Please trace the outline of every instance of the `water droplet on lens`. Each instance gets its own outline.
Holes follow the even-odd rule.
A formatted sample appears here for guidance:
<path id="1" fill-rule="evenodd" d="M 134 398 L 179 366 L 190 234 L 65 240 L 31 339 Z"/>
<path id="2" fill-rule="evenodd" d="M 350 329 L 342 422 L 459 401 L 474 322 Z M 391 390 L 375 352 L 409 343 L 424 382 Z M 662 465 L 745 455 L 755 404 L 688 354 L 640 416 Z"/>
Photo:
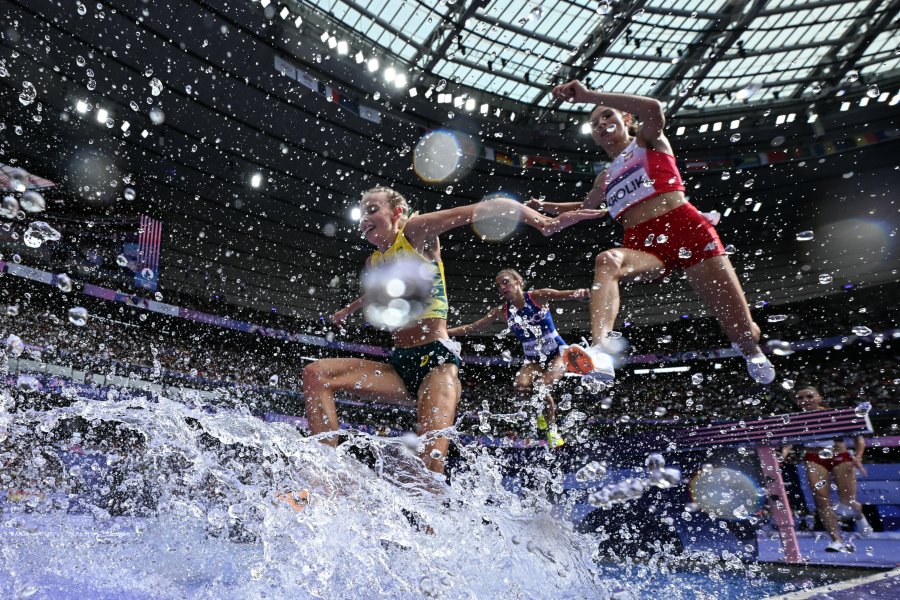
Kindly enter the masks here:
<path id="1" fill-rule="evenodd" d="M 730 136 L 730 141 L 734 143 L 740 141 L 741 137 L 741 133 L 735 133 Z"/>
<path id="2" fill-rule="evenodd" d="M 878 97 L 880 93 L 878 86 L 873 84 L 868 87 L 866 94 L 868 97 L 874 99 Z"/>
<path id="3" fill-rule="evenodd" d="M 823 273 L 819 275 L 818 280 L 820 284 L 828 284 L 833 282 L 833 277 L 832 275 Z"/>
<path id="4" fill-rule="evenodd" d="M 858 336 L 868 336 L 872 334 L 872 330 L 868 327 L 861 325 L 857 325 L 852 328 L 853 333 Z"/>
<path id="5" fill-rule="evenodd" d="M 809 241 L 814 239 L 814 231 L 802 231 L 798 233 L 797 232 L 796 237 L 797 241 Z"/>
<path id="6" fill-rule="evenodd" d="M 857 417 L 862 418 L 869 414 L 872 408 L 871 403 L 867 402 L 863 402 L 855 407 L 854 412 Z"/>
<path id="7" fill-rule="evenodd" d="M 859 78 L 859 71 L 855 70 L 850 70 L 847 74 L 847 80 L 850 82 L 854 82 L 858 80 Z"/>
<path id="8" fill-rule="evenodd" d="M 67 293 L 72 291 L 73 287 L 72 281 L 70 277 L 66 274 L 58 274 L 55 278 L 57 287 L 63 292 Z"/>
<path id="9" fill-rule="evenodd" d="M 20 93 L 19 98 L 20 103 L 24 106 L 27 106 L 33 103 L 37 96 L 37 92 L 33 84 L 26 80 L 23 84 L 23 91 Z"/>
<path id="10" fill-rule="evenodd" d="M 769 315 L 766 320 L 771 323 L 774 323 L 783 321 L 787 319 L 789 315 L 781 314 L 777 314 L 773 315 Z"/>
<path id="11" fill-rule="evenodd" d="M 76 326 L 80 327 L 86 325 L 89 315 L 87 309 L 83 307 L 75 307 L 68 310 L 68 318 L 69 322 Z"/>
<path id="12" fill-rule="evenodd" d="M 704 379 L 704 375 L 700 373 L 696 373 L 692 375 L 691 380 L 694 385 L 699 385 L 702 383 Z"/>
<path id="13" fill-rule="evenodd" d="M 130 187 L 124 188 L 123 195 L 124 199 L 128 201 L 132 201 L 136 198 L 136 193 L 134 189 Z"/>

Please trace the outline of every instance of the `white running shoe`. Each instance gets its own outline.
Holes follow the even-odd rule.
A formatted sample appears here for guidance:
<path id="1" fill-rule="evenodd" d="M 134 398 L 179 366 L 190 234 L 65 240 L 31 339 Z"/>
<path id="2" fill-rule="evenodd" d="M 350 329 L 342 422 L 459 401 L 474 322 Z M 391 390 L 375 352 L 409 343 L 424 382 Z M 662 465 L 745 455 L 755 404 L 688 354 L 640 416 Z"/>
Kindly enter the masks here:
<path id="1" fill-rule="evenodd" d="M 750 357 L 745 357 L 749 374 L 756 382 L 765 385 L 771 384 L 775 378 L 776 373 L 774 367 L 764 354 L 760 353 Z"/>
<path id="2" fill-rule="evenodd" d="M 855 547 L 853 543 L 849 541 L 845 542 L 841 540 L 830 542 L 826 547 L 826 551 L 830 552 L 851 553 L 855 551 Z"/>
<path id="3" fill-rule="evenodd" d="M 855 528 L 856 532 L 863 536 L 867 536 L 873 533 L 873 530 L 866 518 L 861 512 L 855 519 Z"/>
<path id="4" fill-rule="evenodd" d="M 584 375 L 590 375 L 597 379 L 605 381 L 612 381 L 615 377 L 613 357 L 596 346 L 583 346 L 574 344 L 567 347 L 563 354 L 564 361 L 567 363 L 567 371 Z"/>

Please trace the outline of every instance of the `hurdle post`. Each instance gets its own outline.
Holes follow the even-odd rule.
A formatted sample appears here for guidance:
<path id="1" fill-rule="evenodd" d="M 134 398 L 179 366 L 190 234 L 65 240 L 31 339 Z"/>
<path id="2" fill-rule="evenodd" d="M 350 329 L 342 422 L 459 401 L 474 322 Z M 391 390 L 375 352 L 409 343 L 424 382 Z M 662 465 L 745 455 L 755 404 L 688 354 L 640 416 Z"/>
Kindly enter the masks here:
<path id="1" fill-rule="evenodd" d="M 757 454 L 760 460 L 770 510 L 778 530 L 786 562 L 791 563 L 796 563 L 800 561 L 800 554 L 793 516 L 787 496 L 780 466 L 775 450 L 771 446 L 763 445 L 757 445 Z"/>

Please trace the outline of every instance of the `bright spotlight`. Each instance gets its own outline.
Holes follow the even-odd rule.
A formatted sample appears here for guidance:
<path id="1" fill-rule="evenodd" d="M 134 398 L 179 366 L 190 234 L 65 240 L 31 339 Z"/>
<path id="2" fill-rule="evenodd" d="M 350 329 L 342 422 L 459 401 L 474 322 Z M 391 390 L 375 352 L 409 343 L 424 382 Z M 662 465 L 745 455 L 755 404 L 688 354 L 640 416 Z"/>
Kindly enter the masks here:
<path id="1" fill-rule="evenodd" d="M 87 112 L 88 110 L 88 106 L 86 102 L 82 100 L 78 100 L 76 104 L 76 109 L 79 113 L 83 114 Z"/>
<path id="2" fill-rule="evenodd" d="M 320 37 L 321 42 L 325 42 L 329 39 L 330 35 L 328 32 L 323 32 Z"/>
<path id="3" fill-rule="evenodd" d="M 342 40 L 337 43 L 337 48 L 338 54 L 342 55 L 346 55 L 348 52 L 348 45 L 346 41 Z"/>
<path id="4" fill-rule="evenodd" d="M 466 100 L 465 105 L 465 110 L 470 112 L 473 111 L 476 107 L 476 102 L 474 99 L 470 98 Z"/>
<path id="5" fill-rule="evenodd" d="M 407 77 L 404 73 L 400 73 L 396 75 L 394 82 L 397 88 L 402 88 L 406 87 L 408 83 Z"/>
<path id="6" fill-rule="evenodd" d="M 259 173 L 254 173 L 251 178 L 250 183 L 253 188 L 259 188 L 262 182 L 262 175 Z"/>
<path id="7" fill-rule="evenodd" d="M 393 67 L 389 67 L 385 69 L 384 74 L 385 81 L 390 82 L 394 81 L 396 77 L 396 71 Z"/>
<path id="8" fill-rule="evenodd" d="M 583 134 L 589 134 L 591 131 L 591 124 L 588 122 L 586 122 L 581 125 L 580 132 Z"/>
<path id="9" fill-rule="evenodd" d="M 108 119 L 109 115 L 107 110 L 99 107 L 96 114 L 96 118 L 99 123 L 106 123 L 107 119 Z"/>
<path id="10" fill-rule="evenodd" d="M 374 72 L 378 70 L 379 66 L 379 61 L 375 58 L 370 58 L 367 63 L 367 67 L 370 72 Z"/>
<path id="11" fill-rule="evenodd" d="M 359 221 L 361 217 L 361 211 L 359 207 L 353 207 L 350 214 L 352 222 L 353 221 Z"/>
<path id="12" fill-rule="evenodd" d="M 337 40 L 336 38 L 332 36 L 327 41 L 329 48 L 334 49 L 337 45 Z"/>
<path id="13" fill-rule="evenodd" d="M 364 62 L 365 58 L 362 52 L 360 51 L 359 50 L 355 56 L 355 60 L 357 64 Z"/>

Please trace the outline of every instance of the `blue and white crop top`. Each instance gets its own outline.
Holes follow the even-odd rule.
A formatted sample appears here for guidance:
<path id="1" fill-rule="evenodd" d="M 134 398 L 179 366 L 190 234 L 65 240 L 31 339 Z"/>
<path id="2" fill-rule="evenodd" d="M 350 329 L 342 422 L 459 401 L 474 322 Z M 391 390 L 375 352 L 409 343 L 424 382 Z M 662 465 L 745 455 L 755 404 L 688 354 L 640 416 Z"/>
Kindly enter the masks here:
<path id="1" fill-rule="evenodd" d="M 506 315 L 509 328 L 522 344 L 524 353 L 527 358 L 538 358 L 542 355 L 546 357 L 551 356 L 567 345 L 557 331 L 548 307 L 537 306 L 530 293 L 525 292 L 525 305 L 519 309 L 509 303 L 506 304 Z"/>

